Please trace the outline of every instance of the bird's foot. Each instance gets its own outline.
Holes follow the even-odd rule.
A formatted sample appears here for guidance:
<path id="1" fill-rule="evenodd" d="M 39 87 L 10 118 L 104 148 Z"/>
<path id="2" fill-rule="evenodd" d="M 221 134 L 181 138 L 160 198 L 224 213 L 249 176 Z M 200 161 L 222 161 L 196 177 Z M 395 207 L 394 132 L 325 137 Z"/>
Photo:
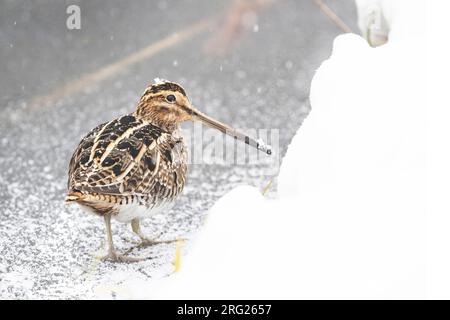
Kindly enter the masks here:
<path id="1" fill-rule="evenodd" d="M 145 258 L 143 258 L 129 257 L 125 255 L 120 254 L 114 251 L 113 251 L 111 252 L 110 252 L 104 256 L 100 257 L 100 260 L 104 261 L 121 262 L 129 263 L 142 261 L 147 259 Z"/>
<path id="2" fill-rule="evenodd" d="M 138 246 L 139 247 L 147 247 L 156 245 L 161 244 L 168 244 L 173 243 L 179 240 L 180 239 L 166 240 L 159 240 L 144 238 L 143 239 L 142 237 L 141 242 Z"/>
<path id="3" fill-rule="evenodd" d="M 152 239 L 145 237 L 145 235 L 140 232 L 138 232 L 138 236 L 140 237 L 141 241 L 139 245 L 137 245 L 137 248 L 142 248 L 156 245 L 161 244 L 168 244 L 176 242 L 179 240 L 184 240 L 186 239 L 181 239 L 163 240 L 159 240 L 159 239 L 163 234 L 162 232 L 153 239 Z"/>

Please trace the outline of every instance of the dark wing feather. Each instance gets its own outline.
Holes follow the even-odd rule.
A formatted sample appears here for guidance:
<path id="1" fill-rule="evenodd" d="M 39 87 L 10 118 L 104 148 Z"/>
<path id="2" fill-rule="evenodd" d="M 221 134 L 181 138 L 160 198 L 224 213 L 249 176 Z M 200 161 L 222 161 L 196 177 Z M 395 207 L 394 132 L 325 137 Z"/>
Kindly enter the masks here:
<path id="1" fill-rule="evenodd" d="M 69 165 L 68 178 L 68 187 L 69 191 L 73 190 L 75 185 L 76 181 L 80 180 L 80 166 L 84 165 L 88 162 L 92 147 L 95 139 L 99 132 L 108 122 L 106 122 L 99 125 L 95 128 L 90 131 L 80 142 L 73 154 L 70 161 Z"/>
<path id="2" fill-rule="evenodd" d="M 69 171 L 69 190 L 75 190 L 83 192 L 120 195 L 143 194 L 150 194 L 157 198 L 163 195 L 173 196 L 179 193 L 182 189 L 186 172 L 186 153 L 183 142 L 157 127 L 137 119 L 130 114 L 100 126 L 95 129 L 83 139 L 72 158 Z M 174 174 L 174 170 L 180 172 Z"/>

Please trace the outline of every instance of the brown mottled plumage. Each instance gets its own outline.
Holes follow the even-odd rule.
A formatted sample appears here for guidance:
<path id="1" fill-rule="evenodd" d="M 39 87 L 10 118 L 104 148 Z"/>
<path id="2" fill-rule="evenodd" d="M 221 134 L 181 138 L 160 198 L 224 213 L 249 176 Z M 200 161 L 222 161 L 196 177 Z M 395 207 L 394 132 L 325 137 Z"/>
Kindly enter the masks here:
<path id="1" fill-rule="evenodd" d="M 139 221 L 144 218 L 168 208 L 182 191 L 186 181 L 187 167 L 187 150 L 179 131 L 180 123 L 187 120 L 199 120 L 206 124 L 260 149 L 270 154 L 270 150 L 247 136 L 225 125 L 206 116 L 192 106 L 183 88 L 176 83 L 158 80 L 155 84 L 150 85 L 144 92 L 138 104 L 136 111 L 100 125 L 95 128 L 83 138 L 72 156 L 69 167 L 69 173 L 67 202 L 75 202 L 88 211 L 104 217 L 107 229 L 109 252 L 104 258 L 116 261 L 133 261 L 137 260 L 116 253 L 113 244 L 110 223 L 111 216 L 122 222 L 131 222 L 133 231 L 140 236 L 144 244 L 154 244 L 159 242 L 146 239 L 140 230 Z"/>

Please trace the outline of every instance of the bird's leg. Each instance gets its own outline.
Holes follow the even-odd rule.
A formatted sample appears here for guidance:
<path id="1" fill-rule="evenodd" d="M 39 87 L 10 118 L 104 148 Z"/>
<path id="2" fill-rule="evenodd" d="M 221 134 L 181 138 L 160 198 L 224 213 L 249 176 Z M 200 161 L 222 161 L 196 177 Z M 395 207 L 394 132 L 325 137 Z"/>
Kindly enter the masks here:
<path id="1" fill-rule="evenodd" d="M 132 231 L 137 235 L 138 235 L 141 240 L 141 242 L 140 246 L 143 247 L 150 246 L 158 244 L 167 243 L 171 243 L 176 241 L 178 240 L 155 240 L 147 238 L 142 232 L 140 227 L 140 223 L 139 219 L 135 218 L 131 222 Z"/>
<path id="2" fill-rule="evenodd" d="M 108 247 L 108 253 L 100 259 L 103 260 L 110 260 L 114 262 L 135 262 L 143 260 L 143 259 L 134 258 L 130 257 L 127 257 L 116 252 L 113 242 L 113 237 L 111 227 L 111 215 L 112 214 L 108 213 L 104 215 L 104 219 L 106 228 Z"/>

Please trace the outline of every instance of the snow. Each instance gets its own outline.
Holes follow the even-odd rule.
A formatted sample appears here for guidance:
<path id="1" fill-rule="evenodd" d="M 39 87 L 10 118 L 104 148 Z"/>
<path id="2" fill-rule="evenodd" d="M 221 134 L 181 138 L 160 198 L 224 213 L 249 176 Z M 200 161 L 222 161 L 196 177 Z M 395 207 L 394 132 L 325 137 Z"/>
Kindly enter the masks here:
<path id="1" fill-rule="evenodd" d="M 238 187 L 219 200 L 212 208 L 204 228 L 190 252 L 182 258 L 180 271 L 171 277 L 156 282 L 135 284 L 132 289 L 148 298 L 254 298 L 332 298 L 385 299 L 450 298 L 448 244 L 449 213 L 440 206 L 447 195 L 448 185 L 439 178 L 448 174 L 449 153 L 446 149 L 448 112 L 431 104 L 425 88 L 433 87 L 427 80 L 430 70 L 426 68 L 426 55 L 423 23 L 409 28 L 411 22 L 420 20 L 423 2 L 388 1 L 394 3 L 384 14 L 390 22 L 391 30 L 388 44 L 372 49 L 363 38 L 353 34 L 341 35 L 335 39 L 331 57 L 321 65 L 313 79 L 310 96 L 312 111 L 294 138 L 283 161 L 278 180 L 278 198 L 271 200 L 264 198 L 259 190 L 248 186 Z"/>
<path id="2" fill-rule="evenodd" d="M 260 137 L 257 141 L 258 149 L 269 154 L 273 153 L 272 152 L 272 148 L 271 146 L 266 144 Z"/>
<path id="3" fill-rule="evenodd" d="M 356 0 L 358 15 L 358 24 L 363 35 L 368 36 L 367 32 L 369 28 L 376 29 L 371 31 L 376 33 L 380 36 L 387 36 L 388 33 L 390 39 L 397 43 L 410 40 L 411 35 L 423 32 L 426 28 L 426 18 L 424 14 L 426 6 L 424 0 L 397 0 L 393 1 L 389 0 Z"/>
<path id="4" fill-rule="evenodd" d="M 155 78 L 154 79 L 154 84 L 165 84 L 163 83 L 167 82 L 167 80 L 159 78 L 159 77 Z"/>

